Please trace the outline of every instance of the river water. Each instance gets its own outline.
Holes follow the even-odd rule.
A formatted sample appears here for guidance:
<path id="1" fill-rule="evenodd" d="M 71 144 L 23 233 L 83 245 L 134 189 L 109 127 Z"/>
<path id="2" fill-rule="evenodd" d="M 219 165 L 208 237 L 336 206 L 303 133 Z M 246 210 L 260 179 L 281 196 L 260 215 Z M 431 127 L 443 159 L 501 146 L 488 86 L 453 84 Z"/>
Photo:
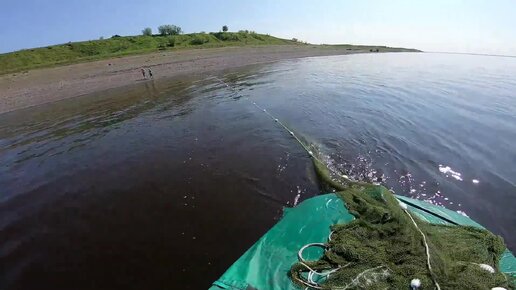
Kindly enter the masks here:
<path id="1" fill-rule="evenodd" d="M 133 86 L 0 115 L 0 289 L 204 289 L 281 217 L 283 207 L 292 206 L 307 198 L 323 193 L 308 155 L 298 143 L 252 103 L 264 108 L 317 148 L 328 164 L 357 179 L 380 182 L 398 194 L 429 201 L 463 213 L 503 236 L 511 249 L 516 250 L 516 99 L 516 58 L 441 54 L 398 53 L 320 57 L 286 61 L 167 81 L 143 81 Z"/>

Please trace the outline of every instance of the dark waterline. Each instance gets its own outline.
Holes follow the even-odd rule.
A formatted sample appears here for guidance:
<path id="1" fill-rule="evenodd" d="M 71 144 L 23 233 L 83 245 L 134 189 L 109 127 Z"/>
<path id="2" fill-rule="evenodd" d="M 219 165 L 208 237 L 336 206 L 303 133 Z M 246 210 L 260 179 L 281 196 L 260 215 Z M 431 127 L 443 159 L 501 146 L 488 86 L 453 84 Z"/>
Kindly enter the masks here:
<path id="1" fill-rule="evenodd" d="M 235 93 L 211 76 L 161 82 L 143 82 L 135 86 L 0 115 L 0 284 L 9 289 L 122 289 L 205 288 L 282 216 L 282 208 L 322 192 L 306 152 L 262 112 L 251 104 L 250 99 L 264 107 L 317 147 L 329 164 L 356 178 L 380 182 L 400 194 L 426 200 L 463 212 L 505 238 L 511 249 L 515 250 L 516 194 L 516 67 L 516 59 L 479 56 L 424 54 L 372 54 L 302 59 L 249 67 L 217 75 L 240 93 Z"/>

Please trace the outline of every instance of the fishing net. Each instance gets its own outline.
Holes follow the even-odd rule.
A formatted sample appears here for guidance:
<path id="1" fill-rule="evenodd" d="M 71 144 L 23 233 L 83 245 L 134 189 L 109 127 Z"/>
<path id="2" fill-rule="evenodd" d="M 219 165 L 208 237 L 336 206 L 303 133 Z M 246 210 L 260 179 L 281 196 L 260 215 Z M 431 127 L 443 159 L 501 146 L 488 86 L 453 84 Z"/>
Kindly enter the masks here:
<path id="1" fill-rule="evenodd" d="M 327 189 L 335 190 L 355 219 L 349 223 L 334 225 L 327 244 L 314 243 L 303 247 L 298 255 L 300 262 L 291 266 L 290 275 L 293 282 L 307 289 L 470 289 L 490 289 L 496 287 L 514 289 L 514 278 L 501 273 L 499 269 L 499 259 L 506 248 L 501 237 L 494 235 L 486 230 L 468 226 L 448 225 L 435 225 L 422 221 L 412 214 L 383 186 L 353 181 L 322 162 L 316 147 L 297 136 L 289 127 L 255 102 L 251 103 L 262 111 L 289 133 L 307 152 L 312 158 L 316 171 Z M 324 255 L 318 261 L 305 261 L 302 256 L 302 250 L 308 246 L 324 247 Z M 230 89 L 237 91 L 222 80 L 215 78 Z M 256 276 L 259 271 L 254 271 L 251 276 Z M 273 257 L 269 257 L 269 261 L 274 261 Z"/>
<path id="2" fill-rule="evenodd" d="M 290 275 L 293 281 L 303 287 L 319 289 L 410 289 L 412 279 L 419 279 L 420 285 L 419 289 L 490 289 L 494 287 L 502 287 L 515 290 L 513 278 L 502 273 L 498 269 L 499 259 L 506 248 L 502 239 L 486 230 L 467 226 L 445 225 L 435 225 L 422 221 L 402 207 L 394 195 L 383 186 L 351 181 L 346 177 L 332 172 L 320 161 L 314 157 L 314 163 L 317 173 L 324 182 L 336 190 L 355 219 L 351 223 L 334 225 L 323 255 L 318 261 L 302 261 L 292 266 Z"/>

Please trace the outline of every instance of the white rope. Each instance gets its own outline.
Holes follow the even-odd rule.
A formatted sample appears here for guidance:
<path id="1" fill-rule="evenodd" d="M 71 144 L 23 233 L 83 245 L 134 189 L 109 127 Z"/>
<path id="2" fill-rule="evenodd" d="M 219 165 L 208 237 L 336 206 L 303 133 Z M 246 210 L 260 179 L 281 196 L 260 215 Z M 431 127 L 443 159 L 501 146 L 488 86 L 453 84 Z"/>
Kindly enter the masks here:
<path id="1" fill-rule="evenodd" d="M 310 288 L 319 289 L 325 289 L 322 287 L 317 285 L 311 284 L 310 283 L 296 277 L 293 278 L 297 280 L 297 281 Z"/>
<path id="2" fill-rule="evenodd" d="M 307 261 L 303 258 L 302 254 L 304 250 L 310 247 L 320 247 L 325 249 L 325 250 L 327 249 L 327 245 L 323 243 L 309 243 L 300 248 L 300 249 L 298 252 L 298 258 L 301 262 L 305 262 Z"/>
<path id="3" fill-rule="evenodd" d="M 317 271 L 313 269 L 304 262 L 300 262 L 300 264 L 307 268 L 312 275 L 327 276 L 328 276 L 333 273 L 337 272 L 337 271 L 350 265 L 352 263 L 349 263 L 343 266 L 340 266 L 337 268 L 332 269 L 325 272 L 317 272 Z"/>
<path id="4" fill-rule="evenodd" d="M 298 138 L 291 129 L 283 123 L 277 118 L 276 118 L 264 108 L 258 105 L 256 102 L 252 101 L 252 104 L 257 108 L 262 111 L 272 119 L 273 121 L 277 123 L 301 145 L 304 150 L 308 153 L 310 157 L 323 164 L 325 164 L 321 160 L 317 158 L 309 148 Z M 235 94 L 239 94 L 237 90 L 232 87 L 223 80 L 214 76 L 212 77 L 220 82 L 229 89 L 233 91 Z M 327 167 L 329 171 L 349 181 L 354 181 L 346 175 L 343 175 L 339 172 L 332 168 Z M 248 97 L 247 100 L 251 101 Z"/>
<path id="5" fill-rule="evenodd" d="M 350 265 L 352 263 L 349 263 L 343 266 L 340 266 L 337 268 L 332 269 L 325 272 L 318 272 L 310 267 L 304 262 L 302 261 L 298 263 L 305 267 L 308 271 L 307 281 L 305 281 L 296 277 L 293 277 L 298 281 L 299 281 L 304 284 L 303 285 L 317 289 L 325 289 L 321 286 L 320 286 L 318 282 L 314 281 L 314 276 L 316 275 L 326 279 L 332 274 Z"/>
<path id="6" fill-rule="evenodd" d="M 328 237 L 328 241 L 332 242 L 330 241 L 332 241 L 332 236 L 334 232 L 335 231 L 331 231 Z"/>
<path id="7" fill-rule="evenodd" d="M 303 285 L 317 289 L 323 289 L 318 282 L 314 281 L 314 276 L 319 276 L 325 279 L 329 279 L 330 275 L 350 265 L 351 263 L 326 271 L 319 272 L 313 269 L 306 264 L 306 260 L 304 259 L 302 254 L 304 250 L 310 247 L 320 247 L 326 250 L 328 246 L 322 243 L 311 243 L 306 245 L 305 245 L 298 251 L 298 255 L 299 263 L 300 264 L 305 267 L 308 271 L 307 281 L 305 281 L 296 277 L 296 281 L 297 280 L 303 283 Z M 331 232 L 330 235 L 331 237 Z"/>
<path id="8" fill-rule="evenodd" d="M 343 287 L 336 287 L 333 289 L 339 289 L 341 290 L 350 289 L 350 287 L 352 287 L 356 286 L 359 282 L 360 278 L 365 275 L 372 271 L 382 268 L 387 268 L 388 271 L 389 269 L 385 266 L 383 265 L 372 268 L 368 269 L 367 269 L 360 273 L 354 278 L 353 278 L 349 284 L 347 284 Z"/>
<path id="9" fill-rule="evenodd" d="M 427 266 L 431 274 L 432 279 L 437 289 L 437 290 L 441 290 L 441 289 L 438 283 L 435 279 L 434 276 L 435 276 L 432 269 L 430 259 L 430 253 L 428 244 L 426 238 L 426 236 L 419 227 L 411 215 L 408 211 L 408 210 L 403 208 L 404 212 L 408 215 L 414 225 L 421 235 L 422 235 L 425 248 L 426 252 L 427 260 Z"/>

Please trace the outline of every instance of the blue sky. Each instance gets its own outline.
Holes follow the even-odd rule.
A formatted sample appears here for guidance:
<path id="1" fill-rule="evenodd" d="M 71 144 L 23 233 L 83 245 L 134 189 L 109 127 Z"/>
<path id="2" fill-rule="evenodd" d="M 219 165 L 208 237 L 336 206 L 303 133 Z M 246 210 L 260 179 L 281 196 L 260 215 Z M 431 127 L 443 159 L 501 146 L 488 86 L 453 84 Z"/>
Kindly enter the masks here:
<path id="1" fill-rule="evenodd" d="M 151 27 L 155 31 L 160 24 L 175 24 L 181 26 L 185 32 L 218 31 L 222 25 L 227 24 L 231 30 L 247 29 L 287 38 L 296 38 L 314 43 L 337 43 L 372 44 L 418 48 L 427 51 L 446 51 L 516 55 L 516 1 L 510 0 L 481 1 L 477 0 L 431 0 L 427 1 L 401 0 L 363 0 L 359 1 L 331 0 L 306 1 L 300 0 L 257 0 L 253 1 L 239 0 L 210 1 L 138 0 L 2 0 L 0 12 L 0 52 L 4 52 L 72 41 L 97 39 L 102 36 L 109 37 L 115 34 L 126 35 L 139 34 L 144 27 Z"/>

